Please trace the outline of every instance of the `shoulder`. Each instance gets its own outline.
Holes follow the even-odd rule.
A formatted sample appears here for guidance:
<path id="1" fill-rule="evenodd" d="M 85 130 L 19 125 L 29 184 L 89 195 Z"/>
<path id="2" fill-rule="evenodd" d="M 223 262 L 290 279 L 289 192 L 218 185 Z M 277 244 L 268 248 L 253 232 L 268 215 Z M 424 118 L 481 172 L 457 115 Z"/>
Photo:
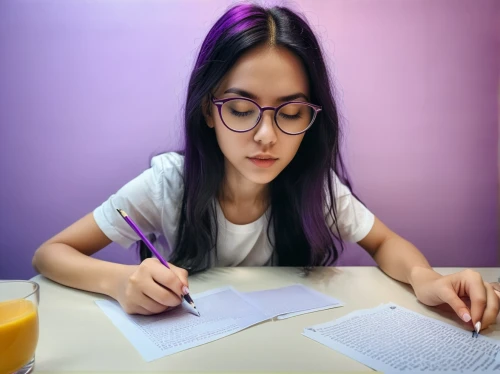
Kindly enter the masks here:
<path id="1" fill-rule="evenodd" d="M 355 196 L 347 185 L 340 180 L 336 173 L 332 172 L 332 184 L 335 203 L 336 217 L 332 216 L 330 210 L 331 206 L 328 194 L 327 199 L 328 203 L 327 207 L 328 216 L 327 221 L 337 235 L 340 233 L 342 239 L 352 242 L 357 242 L 365 237 L 373 226 L 375 215 L 359 200 Z"/>
<path id="2" fill-rule="evenodd" d="M 178 174 L 182 175 L 184 166 L 184 156 L 177 152 L 166 152 L 153 157 L 150 164 L 154 171 L 160 174 L 166 175 L 171 174 Z"/>
<path id="3" fill-rule="evenodd" d="M 153 157 L 151 160 L 151 169 L 157 180 L 162 182 L 171 187 L 177 185 L 183 185 L 184 161 L 184 156 L 177 152 L 166 152 Z"/>
<path id="4" fill-rule="evenodd" d="M 331 170 L 330 173 L 332 192 L 335 199 L 339 199 L 339 198 L 352 195 L 352 192 L 348 186 L 342 182 L 337 173 L 333 170 Z M 326 177 L 325 180 L 325 190 L 328 191 L 328 181 Z M 327 200 L 329 203 L 329 197 L 327 193 Z"/>

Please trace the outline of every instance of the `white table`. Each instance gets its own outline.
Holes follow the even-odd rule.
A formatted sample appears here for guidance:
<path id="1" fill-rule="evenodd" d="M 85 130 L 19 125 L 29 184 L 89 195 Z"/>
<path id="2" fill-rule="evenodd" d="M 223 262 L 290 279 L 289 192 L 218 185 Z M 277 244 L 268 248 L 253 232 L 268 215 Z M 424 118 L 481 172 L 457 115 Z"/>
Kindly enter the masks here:
<path id="1" fill-rule="evenodd" d="M 368 372 L 372 370 L 364 365 L 301 335 L 304 327 L 333 320 L 359 309 L 371 308 L 387 302 L 392 302 L 425 315 L 460 326 L 454 314 L 427 307 L 417 301 L 409 287 L 390 278 L 375 267 L 355 267 L 319 268 L 308 277 L 302 277 L 299 269 L 289 268 L 240 268 L 217 268 L 190 278 L 190 290 L 192 294 L 219 287 L 230 285 L 243 292 L 279 287 L 297 283 L 301 283 L 342 301 L 346 306 L 295 317 L 285 320 L 269 321 L 213 342 L 150 362 L 144 361 L 137 351 L 97 306 L 94 301 L 105 296 L 72 289 L 57 284 L 41 276 L 32 278 L 41 285 L 41 300 L 39 309 L 40 325 L 40 338 L 36 353 L 36 372 L 143 372 L 222 371 L 270 372 L 287 371 L 316 372 L 327 371 L 332 372 L 347 371 Z M 500 268 L 476 268 L 487 282 L 497 281 L 500 272 Z M 500 340 L 500 320 L 484 332 L 484 335 Z M 462 270 L 457 268 L 436 268 L 442 275 Z"/>

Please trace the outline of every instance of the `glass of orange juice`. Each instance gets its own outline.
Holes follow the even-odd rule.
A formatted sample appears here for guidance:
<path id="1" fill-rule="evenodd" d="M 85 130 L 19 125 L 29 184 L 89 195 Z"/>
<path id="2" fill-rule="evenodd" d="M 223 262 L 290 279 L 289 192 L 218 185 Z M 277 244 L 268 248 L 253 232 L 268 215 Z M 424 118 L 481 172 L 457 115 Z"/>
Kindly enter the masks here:
<path id="1" fill-rule="evenodd" d="M 38 315 L 39 293 L 39 287 L 37 283 L 32 281 L 16 280 L 0 281 L 0 374 L 12 373 L 21 374 L 29 373 L 33 370 L 35 361 L 35 352 L 38 341 L 39 329 Z"/>

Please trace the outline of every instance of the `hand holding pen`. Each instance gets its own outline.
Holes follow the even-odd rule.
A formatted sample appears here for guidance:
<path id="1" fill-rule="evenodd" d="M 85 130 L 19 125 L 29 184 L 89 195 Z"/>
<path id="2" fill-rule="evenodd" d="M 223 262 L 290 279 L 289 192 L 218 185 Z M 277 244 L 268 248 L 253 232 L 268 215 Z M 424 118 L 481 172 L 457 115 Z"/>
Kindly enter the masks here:
<path id="1" fill-rule="evenodd" d="M 179 305 L 184 298 L 191 306 L 197 315 L 199 314 L 194 303 L 189 294 L 188 284 L 187 280 L 188 274 L 186 270 L 167 263 L 131 219 L 122 209 L 116 209 L 119 213 L 130 226 L 141 238 L 156 257 L 144 260 L 139 266 L 135 267 L 133 272 L 129 275 L 126 281 L 122 282 L 122 286 L 116 296 L 122 307 L 128 314 L 141 314 L 148 315 L 160 313 L 170 308 Z"/>
<path id="2" fill-rule="evenodd" d="M 424 266 L 415 266 L 412 270 L 409 280 L 417 298 L 421 303 L 429 306 L 450 307 L 472 332 L 472 337 L 478 337 L 482 330 L 486 329 L 491 325 L 495 324 L 500 311 L 500 299 L 494 287 L 493 283 L 486 282 L 478 272 L 471 269 L 466 269 L 459 272 L 443 275 L 437 273 L 434 269 Z"/>

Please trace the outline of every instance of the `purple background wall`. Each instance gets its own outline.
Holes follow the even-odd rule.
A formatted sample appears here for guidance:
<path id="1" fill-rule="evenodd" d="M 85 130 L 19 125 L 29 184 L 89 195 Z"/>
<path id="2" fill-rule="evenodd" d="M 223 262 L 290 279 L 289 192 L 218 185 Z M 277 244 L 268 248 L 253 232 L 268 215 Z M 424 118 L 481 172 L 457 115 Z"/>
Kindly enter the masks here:
<path id="1" fill-rule="evenodd" d="M 180 119 L 188 75 L 200 43 L 212 23 L 232 1 L 59 1 L 51 0 L 35 1 L 1 0 L 0 5 L 0 235 L 0 278 L 27 278 L 34 275 L 30 259 L 39 244 L 100 204 L 106 197 L 146 168 L 151 154 L 176 148 L 181 144 Z M 307 1 L 293 1 L 289 5 L 304 12 L 319 34 L 333 72 L 346 132 L 346 154 L 356 190 L 367 204 L 389 226 L 419 247 L 435 266 L 496 266 L 498 251 L 498 84 L 500 61 L 499 44 L 500 2 L 494 0 L 336 1 Z M 135 253 L 113 245 L 98 254 L 99 258 L 131 263 L 137 260 Z M 375 263 L 355 244 L 342 257 L 340 265 L 371 265 Z"/>

